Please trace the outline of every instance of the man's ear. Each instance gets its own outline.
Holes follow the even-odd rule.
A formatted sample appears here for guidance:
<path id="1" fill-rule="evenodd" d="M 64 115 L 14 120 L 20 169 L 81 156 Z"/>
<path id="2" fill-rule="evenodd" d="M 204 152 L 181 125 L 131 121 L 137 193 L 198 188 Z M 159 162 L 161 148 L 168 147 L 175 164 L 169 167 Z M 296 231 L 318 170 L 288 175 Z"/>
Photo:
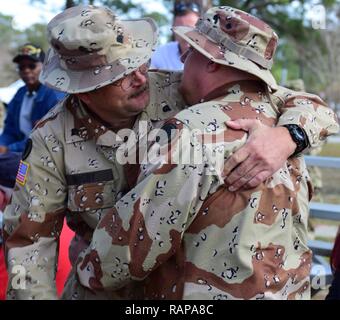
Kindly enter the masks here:
<path id="1" fill-rule="evenodd" d="M 82 101 L 86 104 L 88 105 L 90 101 L 89 101 L 90 99 L 88 93 L 84 92 L 86 93 L 75 93 L 74 95 L 76 96 Z"/>
<path id="2" fill-rule="evenodd" d="M 207 63 L 206 67 L 206 71 L 209 73 L 212 73 L 217 71 L 218 69 L 219 71 L 220 65 L 210 60 Z"/>

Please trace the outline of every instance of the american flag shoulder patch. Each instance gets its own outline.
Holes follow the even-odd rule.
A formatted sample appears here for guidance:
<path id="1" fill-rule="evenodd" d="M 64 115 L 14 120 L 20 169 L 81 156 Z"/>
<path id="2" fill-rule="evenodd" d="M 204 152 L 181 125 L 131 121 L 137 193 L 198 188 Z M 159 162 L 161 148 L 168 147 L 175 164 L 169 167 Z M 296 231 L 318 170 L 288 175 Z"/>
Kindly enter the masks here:
<path id="1" fill-rule="evenodd" d="M 26 182 L 27 177 L 29 168 L 29 163 L 25 162 L 21 160 L 19 166 L 16 178 L 16 182 L 20 184 L 22 186 L 24 186 Z"/>

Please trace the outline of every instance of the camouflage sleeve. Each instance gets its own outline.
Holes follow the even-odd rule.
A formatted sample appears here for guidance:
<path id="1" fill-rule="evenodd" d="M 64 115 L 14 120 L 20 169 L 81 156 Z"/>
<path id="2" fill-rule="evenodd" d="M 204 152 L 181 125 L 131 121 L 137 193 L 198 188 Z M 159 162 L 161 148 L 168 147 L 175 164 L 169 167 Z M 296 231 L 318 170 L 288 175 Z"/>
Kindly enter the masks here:
<path id="1" fill-rule="evenodd" d="M 181 128 L 175 136 L 164 144 L 157 159 L 161 165 L 154 164 L 144 169 L 145 178 L 131 191 L 118 201 L 114 209 L 101 220 L 93 235 L 91 244 L 87 250 L 77 262 L 77 274 L 82 285 L 94 290 L 108 289 L 113 290 L 123 287 L 133 280 L 140 281 L 171 257 L 181 245 L 182 234 L 189 226 L 205 199 L 216 184 L 223 183 L 218 176 L 208 157 L 203 161 L 199 160 L 201 144 L 191 135 L 190 131 Z M 150 172 L 145 172 L 151 168 Z"/>
<path id="2" fill-rule="evenodd" d="M 21 162 L 12 198 L 4 213 L 4 230 L 6 257 L 9 276 L 7 299 L 56 299 L 55 277 L 58 254 L 58 240 L 63 225 L 65 196 L 65 181 L 62 173 L 64 168 L 60 167 L 63 156 L 61 144 L 53 135 L 42 137 L 38 130 L 32 133 L 32 150 L 28 142 Z"/>
<path id="3" fill-rule="evenodd" d="M 339 130 L 339 124 L 335 112 L 327 106 L 325 102 L 319 97 L 315 95 L 301 92 L 297 92 L 281 87 L 272 97 L 275 105 L 278 106 L 278 109 L 281 114 L 277 125 L 282 126 L 286 124 L 296 124 L 304 129 L 308 137 L 310 147 L 313 148 L 320 146 L 328 136 L 337 133 Z"/>

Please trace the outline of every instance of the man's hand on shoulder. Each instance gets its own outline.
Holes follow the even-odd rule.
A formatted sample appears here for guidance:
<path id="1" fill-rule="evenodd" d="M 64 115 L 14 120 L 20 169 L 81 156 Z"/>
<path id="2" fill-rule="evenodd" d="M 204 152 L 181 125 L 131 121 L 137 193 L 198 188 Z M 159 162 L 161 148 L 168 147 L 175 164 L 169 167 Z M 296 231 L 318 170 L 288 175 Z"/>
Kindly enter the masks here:
<path id="1" fill-rule="evenodd" d="M 252 119 L 240 119 L 227 122 L 228 127 L 238 130 L 243 130 L 249 132 L 249 136 L 246 144 L 236 151 L 226 162 L 224 166 L 223 176 L 225 177 L 225 182 L 229 187 L 229 191 L 235 191 L 241 188 L 252 188 L 257 186 L 283 166 L 284 162 L 295 152 L 296 145 L 292 139 L 286 127 L 270 127 L 262 123 L 258 120 Z"/>

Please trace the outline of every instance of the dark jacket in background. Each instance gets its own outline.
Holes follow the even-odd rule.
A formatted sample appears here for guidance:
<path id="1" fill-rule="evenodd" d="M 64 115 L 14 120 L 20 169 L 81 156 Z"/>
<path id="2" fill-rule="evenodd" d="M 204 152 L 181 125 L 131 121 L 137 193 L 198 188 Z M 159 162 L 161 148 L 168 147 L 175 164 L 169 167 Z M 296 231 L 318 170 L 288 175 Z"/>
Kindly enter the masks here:
<path id="1" fill-rule="evenodd" d="M 0 136 L 0 145 L 4 145 L 7 146 L 9 151 L 16 152 L 22 152 L 25 146 L 28 137 L 20 131 L 20 125 L 19 121 L 22 102 L 27 91 L 27 87 L 23 85 L 17 92 L 8 105 L 6 118 L 3 132 Z M 33 128 L 37 121 L 41 119 L 57 102 L 63 98 L 65 94 L 49 88 L 41 84 L 38 90 L 33 103 L 31 119 L 32 127 Z"/>
<path id="2" fill-rule="evenodd" d="M 326 298 L 328 300 L 340 300 L 340 234 L 339 232 L 335 240 L 334 247 L 332 253 L 330 262 L 333 272 L 334 276 L 333 281 L 330 288 L 329 287 L 329 292 Z"/>

